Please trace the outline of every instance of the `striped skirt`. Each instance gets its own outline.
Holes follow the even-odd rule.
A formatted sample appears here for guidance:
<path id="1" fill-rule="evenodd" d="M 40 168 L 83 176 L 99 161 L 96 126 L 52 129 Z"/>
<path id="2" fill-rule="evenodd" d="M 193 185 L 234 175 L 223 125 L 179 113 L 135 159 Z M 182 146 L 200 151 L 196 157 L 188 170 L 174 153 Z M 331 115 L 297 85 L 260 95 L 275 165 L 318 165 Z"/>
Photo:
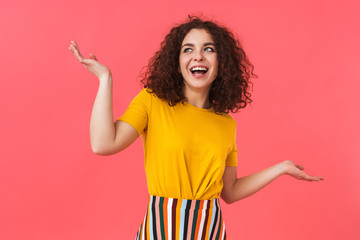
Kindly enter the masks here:
<path id="1" fill-rule="evenodd" d="M 144 219 L 137 232 L 135 240 L 214 240 L 227 240 L 225 226 L 218 198 L 210 200 L 194 200 L 170 198 L 156 196 L 150 195 L 147 210 Z"/>

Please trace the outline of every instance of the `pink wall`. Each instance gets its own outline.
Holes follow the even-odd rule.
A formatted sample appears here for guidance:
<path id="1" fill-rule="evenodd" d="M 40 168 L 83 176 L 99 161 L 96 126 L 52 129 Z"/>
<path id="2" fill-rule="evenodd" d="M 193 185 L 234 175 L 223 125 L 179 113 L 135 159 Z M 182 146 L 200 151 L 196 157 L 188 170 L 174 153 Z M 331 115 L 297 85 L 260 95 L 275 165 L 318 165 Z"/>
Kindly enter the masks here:
<path id="1" fill-rule="evenodd" d="M 90 116 L 99 81 L 79 63 L 67 48 L 72 40 L 76 40 L 86 58 L 91 51 L 112 70 L 114 82 L 114 118 L 119 117 L 140 89 L 137 78 L 139 71 L 158 48 L 163 38 L 173 24 L 183 21 L 187 14 L 200 12 L 225 24 L 238 34 L 259 76 L 254 85 L 254 105 L 234 116 L 238 123 L 237 142 L 239 153 L 238 176 L 246 175 L 288 159 L 305 166 L 307 173 L 324 176 L 324 182 L 306 182 L 283 176 L 255 195 L 231 205 L 221 202 L 229 239 L 327 239 L 360 239 L 358 230 L 360 217 L 360 131 L 359 96 L 360 88 L 359 57 L 360 49 L 359 16 L 360 7 L 357 1 L 338 0 L 330 1 L 285 1 L 203 1 L 130 1 L 126 3 L 118 1 L 4 1 L 0 2 L 0 69 L 1 76 L 0 99 L 0 240 L 95 239 L 133 239 L 145 212 L 147 200 L 147 190 L 143 165 L 142 143 L 140 139 L 122 153 L 106 157 L 94 155 L 90 149 L 89 130 Z"/>

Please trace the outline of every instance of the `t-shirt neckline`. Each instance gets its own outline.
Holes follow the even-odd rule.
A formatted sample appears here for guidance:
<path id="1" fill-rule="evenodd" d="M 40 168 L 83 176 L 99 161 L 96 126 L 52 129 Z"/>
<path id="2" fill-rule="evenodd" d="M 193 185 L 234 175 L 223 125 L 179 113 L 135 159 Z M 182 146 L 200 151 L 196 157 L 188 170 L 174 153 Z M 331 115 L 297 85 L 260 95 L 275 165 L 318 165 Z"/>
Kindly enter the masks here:
<path id="1" fill-rule="evenodd" d="M 191 103 L 185 102 L 183 105 L 194 110 L 205 112 L 212 112 L 213 110 L 213 106 L 211 106 L 211 107 L 207 109 L 203 108 L 200 108 L 190 104 Z"/>

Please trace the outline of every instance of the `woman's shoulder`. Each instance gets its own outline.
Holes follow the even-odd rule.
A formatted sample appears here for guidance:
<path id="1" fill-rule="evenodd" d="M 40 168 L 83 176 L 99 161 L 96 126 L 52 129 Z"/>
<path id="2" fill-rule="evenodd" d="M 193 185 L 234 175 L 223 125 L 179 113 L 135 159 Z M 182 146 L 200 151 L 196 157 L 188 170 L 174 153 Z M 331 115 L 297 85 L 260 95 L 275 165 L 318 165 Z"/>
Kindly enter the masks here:
<path id="1" fill-rule="evenodd" d="M 224 118 L 227 119 L 232 122 L 236 122 L 232 115 L 229 114 L 231 113 L 220 112 L 222 113 L 216 113 L 214 109 L 214 113 L 219 116 Z"/>
<path id="2" fill-rule="evenodd" d="M 152 90 L 148 88 L 142 88 L 135 97 L 137 99 L 145 99 L 147 100 L 151 99 L 151 96 L 152 98 L 155 94 L 156 93 L 152 92 Z"/>
<path id="3" fill-rule="evenodd" d="M 155 93 L 152 89 L 148 88 L 142 88 L 139 93 L 139 95 L 144 95 L 149 97 L 153 97 L 157 95 Z"/>
<path id="4" fill-rule="evenodd" d="M 237 125 L 235 118 L 234 120 L 233 116 L 228 113 L 222 113 L 218 115 L 224 122 L 224 124 L 229 124 L 233 126 L 234 127 L 236 127 L 236 123 Z"/>

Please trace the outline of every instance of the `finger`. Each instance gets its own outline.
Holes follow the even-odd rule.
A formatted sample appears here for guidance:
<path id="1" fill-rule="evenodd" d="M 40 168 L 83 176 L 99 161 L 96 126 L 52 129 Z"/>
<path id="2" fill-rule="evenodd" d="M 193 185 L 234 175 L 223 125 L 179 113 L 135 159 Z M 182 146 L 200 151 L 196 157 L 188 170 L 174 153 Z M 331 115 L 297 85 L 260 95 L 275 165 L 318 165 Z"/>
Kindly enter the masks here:
<path id="1" fill-rule="evenodd" d="M 90 54 L 90 58 L 96 60 L 97 62 L 97 59 L 95 55 L 91 53 Z"/>
<path id="2" fill-rule="evenodd" d="M 317 181 L 320 182 L 318 181 L 323 180 L 323 178 L 322 177 L 312 176 L 307 176 L 305 180 L 312 181 Z"/>
<path id="3" fill-rule="evenodd" d="M 83 57 L 76 48 L 72 45 L 70 46 L 71 48 L 73 53 L 76 57 L 78 60 L 78 61 L 83 62 L 84 58 Z"/>
<path id="4" fill-rule="evenodd" d="M 97 64 L 97 61 L 95 59 L 91 59 L 90 57 L 90 59 L 86 59 L 84 58 L 81 63 L 88 65 L 93 65 Z"/>
<path id="5" fill-rule="evenodd" d="M 75 54 L 76 49 L 75 48 L 72 44 L 69 46 L 69 49 Z"/>
<path id="6" fill-rule="evenodd" d="M 317 181 L 317 179 L 309 176 L 305 176 L 307 177 L 303 177 L 302 181 L 303 180 L 312 182 L 310 181 Z"/>
<path id="7" fill-rule="evenodd" d="M 320 176 L 315 177 L 320 180 L 324 180 L 324 177 Z"/>
<path id="8" fill-rule="evenodd" d="M 77 47 L 78 47 L 78 44 L 74 41 L 70 41 Z"/>
<path id="9" fill-rule="evenodd" d="M 82 54 L 81 54 L 78 46 L 75 41 L 71 41 L 71 46 L 77 51 L 79 56 L 81 56 L 83 58 Z"/>
<path id="10" fill-rule="evenodd" d="M 87 65 L 91 65 L 92 61 L 91 63 L 91 59 L 85 59 L 85 58 L 80 62 L 83 64 Z"/>
<path id="11" fill-rule="evenodd" d="M 75 41 L 73 43 L 74 48 L 79 52 L 79 55 L 81 55 L 79 47 Z"/>
<path id="12" fill-rule="evenodd" d="M 71 45 L 67 48 L 77 57 L 76 50 L 73 45 Z"/>
<path id="13" fill-rule="evenodd" d="M 296 167 L 302 170 L 306 169 L 303 167 L 305 166 L 300 165 L 295 165 Z"/>

